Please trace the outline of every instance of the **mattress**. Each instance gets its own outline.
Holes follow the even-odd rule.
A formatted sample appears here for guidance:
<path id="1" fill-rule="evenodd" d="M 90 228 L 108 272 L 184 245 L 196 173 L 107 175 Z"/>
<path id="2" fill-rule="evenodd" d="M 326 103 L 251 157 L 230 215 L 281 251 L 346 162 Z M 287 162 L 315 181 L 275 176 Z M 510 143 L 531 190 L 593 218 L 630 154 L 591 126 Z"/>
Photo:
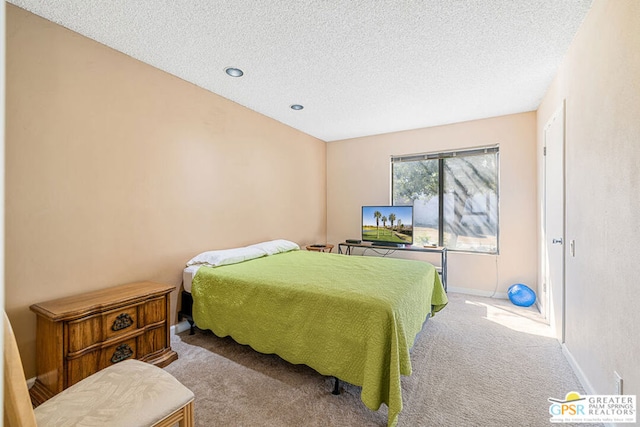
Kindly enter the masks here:
<path id="1" fill-rule="evenodd" d="M 192 283 L 195 276 L 201 265 L 193 265 L 186 267 L 183 271 L 183 282 L 184 290 L 187 292 L 191 293 Z"/>

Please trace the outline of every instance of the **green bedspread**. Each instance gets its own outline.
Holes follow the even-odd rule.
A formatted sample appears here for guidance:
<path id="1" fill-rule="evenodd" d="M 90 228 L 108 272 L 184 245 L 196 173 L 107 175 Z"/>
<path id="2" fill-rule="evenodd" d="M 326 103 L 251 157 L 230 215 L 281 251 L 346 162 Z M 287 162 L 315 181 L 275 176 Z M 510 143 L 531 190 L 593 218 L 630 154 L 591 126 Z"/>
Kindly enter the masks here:
<path id="1" fill-rule="evenodd" d="M 331 376 L 362 387 L 361 399 L 369 409 L 378 410 L 383 402 L 389 407 L 388 425 L 395 425 L 402 406 L 401 375 L 410 375 L 412 370 L 409 351 L 428 314 L 442 310 L 448 301 L 435 268 L 426 262 L 376 257 L 352 256 L 316 252 L 294 251 L 215 268 L 201 267 L 194 278 L 192 286 L 194 321 L 199 328 L 212 330 L 219 337 L 230 336 L 240 344 L 247 344 L 259 352 L 269 354 L 274 353 L 293 364 L 305 364 L 324 375 Z"/>

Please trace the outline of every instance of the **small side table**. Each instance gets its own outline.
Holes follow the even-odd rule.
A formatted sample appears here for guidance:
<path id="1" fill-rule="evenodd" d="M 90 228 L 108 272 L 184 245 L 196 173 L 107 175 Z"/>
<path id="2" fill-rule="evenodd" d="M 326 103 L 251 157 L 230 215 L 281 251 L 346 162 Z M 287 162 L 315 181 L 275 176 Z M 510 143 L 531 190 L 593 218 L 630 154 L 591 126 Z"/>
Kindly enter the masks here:
<path id="1" fill-rule="evenodd" d="M 320 244 L 317 245 L 307 245 L 306 248 L 309 251 L 327 252 L 331 252 L 335 245 L 329 244 L 318 245 Z"/>

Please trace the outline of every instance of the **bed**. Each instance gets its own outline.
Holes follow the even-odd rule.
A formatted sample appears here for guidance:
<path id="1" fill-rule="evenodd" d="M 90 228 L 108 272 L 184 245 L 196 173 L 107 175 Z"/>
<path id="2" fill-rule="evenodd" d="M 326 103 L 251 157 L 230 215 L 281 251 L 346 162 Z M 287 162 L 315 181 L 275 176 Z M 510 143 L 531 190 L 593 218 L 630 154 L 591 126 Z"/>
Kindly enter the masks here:
<path id="1" fill-rule="evenodd" d="M 296 250 L 297 244 L 292 249 L 258 252 L 246 257 L 236 257 L 234 262 L 202 262 L 202 256 L 185 269 L 185 290 L 189 291 L 193 304 L 192 308 L 182 306 L 182 313 L 188 313 L 199 328 L 208 329 L 220 337 L 230 336 L 239 343 L 249 345 L 258 352 L 278 355 L 290 363 L 307 365 L 323 375 L 330 376 L 362 387 L 361 399 L 368 408 L 377 411 L 383 402 L 388 406 L 388 425 L 395 425 L 402 407 L 400 375 L 410 375 L 412 370 L 409 351 L 427 318 L 446 306 L 448 299 L 435 269 L 430 263 L 399 259 L 353 256 Z"/>

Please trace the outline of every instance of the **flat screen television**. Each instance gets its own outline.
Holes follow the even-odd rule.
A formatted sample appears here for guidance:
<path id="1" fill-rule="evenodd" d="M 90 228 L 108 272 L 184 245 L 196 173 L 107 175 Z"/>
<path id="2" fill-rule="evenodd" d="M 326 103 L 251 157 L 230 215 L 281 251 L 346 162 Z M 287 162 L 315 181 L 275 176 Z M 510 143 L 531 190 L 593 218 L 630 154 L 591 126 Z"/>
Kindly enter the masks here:
<path id="1" fill-rule="evenodd" d="M 362 206 L 362 240 L 379 245 L 390 246 L 413 245 L 413 206 Z"/>

